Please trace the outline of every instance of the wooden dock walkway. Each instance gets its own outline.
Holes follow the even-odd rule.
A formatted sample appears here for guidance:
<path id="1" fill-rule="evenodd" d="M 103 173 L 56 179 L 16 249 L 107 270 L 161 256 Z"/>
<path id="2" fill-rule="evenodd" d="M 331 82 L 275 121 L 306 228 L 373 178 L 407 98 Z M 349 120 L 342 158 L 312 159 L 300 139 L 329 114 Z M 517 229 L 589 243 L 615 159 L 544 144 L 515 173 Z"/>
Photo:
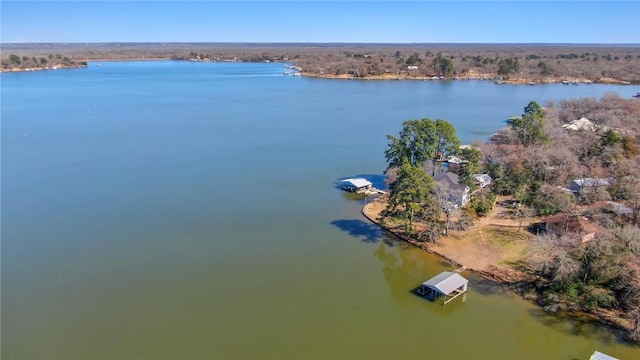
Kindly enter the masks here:
<path id="1" fill-rule="evenodd" d="M 452 301 L 461 295 L 465 294 L 466 292 L 466 290 L 454 290 L 455 295 L 451 296 L 451 295 L 445 297 L 443 305 L 445 305 L 450 302 Z M 463 297 L 463 301 L 464 303 L 464 299 Z"/>
<path id="2" fill-rule="evenodd" d="M 378 194 L 385 195 L 389 193 L 385 191 L 375 188 L 370 188 L 363 192 L 367 195 L 374 195 Z"/>

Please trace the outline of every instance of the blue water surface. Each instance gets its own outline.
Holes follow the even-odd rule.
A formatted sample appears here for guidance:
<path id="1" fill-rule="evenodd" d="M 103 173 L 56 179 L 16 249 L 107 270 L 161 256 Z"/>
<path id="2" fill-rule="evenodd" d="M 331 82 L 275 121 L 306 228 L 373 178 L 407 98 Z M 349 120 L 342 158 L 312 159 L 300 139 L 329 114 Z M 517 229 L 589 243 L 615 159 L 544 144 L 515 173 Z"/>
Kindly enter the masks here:
<path id="1" fill-rule="evenodd" d="M 2 356 L 9 358 L 411 358 L 427 355 L 452 358 L 586 358 L 596 348 L 627 357 L 636 352 L 594 329 L 578 331 L 537 313 L 536 307 L 479 279 L 472 281 L 468 302 L 443 310 L 416 297 L 409 291 L 428 277 L 450 266 L 437 258 L 397 243 L 365 220 L 360 213 L 363 202 L 336 189 L 336 180 L 361 174 L 381 184 L 387 134 L 397 134 L 403 121 L 427 117 L 451 121 L 463 143 L 489 138 L 509 116 L 521 114 L 528 102 L 603 96 L 606 92 L 635 93 L 631 87 L 608 85 L 563 86 L 559 84 L 528 86 L 498 85 L 485 81 L 351 81 L 285 76 L 283 64 L 142 61 L 91 63 L 84 69 L 1 74 L 2 173 Z"/>

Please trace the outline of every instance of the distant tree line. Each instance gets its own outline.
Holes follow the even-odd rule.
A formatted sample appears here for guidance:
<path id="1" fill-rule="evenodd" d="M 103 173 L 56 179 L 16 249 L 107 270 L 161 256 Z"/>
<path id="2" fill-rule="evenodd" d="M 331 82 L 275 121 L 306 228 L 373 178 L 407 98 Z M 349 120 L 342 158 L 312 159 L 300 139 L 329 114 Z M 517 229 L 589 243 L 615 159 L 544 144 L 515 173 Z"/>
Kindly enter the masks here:
<path id="1" fill-rule="evenodd" d="M 59 54 L 49 54 L 46 56 L 39 57 L 33 56 L 22 56 L 11 53 L 6 59 L 2 59 L 1 63 L 2 69 L 37 69 L 55 67 L 66 67 L 85 66 L 88 64 L 84 61 L 78 62 L 70 59 L 66 56 Z"/>
<path id="2" fill-rule="evenodd" d="M 312 56 L 302 56 L 296 63 L 308 72 L 318 74 L 345 75 L 349 74 L 363 77 L 385 75 L 426 77 L 441 76 L 449 78 L 458 77 L 485 77 L 518 80 L 525 82 L 536 82 L 570 80 L 613 81 L 624 81 L 632 83 L 640 83 L 640 55 L 632 48 L 602 49 L 587 49 L 579 54 L 561 52 L 563 48 L 532 47 L 531 49 L 506 47 L 493 49 L 465 48 L 461 49 L 439 48 L 432 50 L 416 51 L 412 48 L 397 50 L 382 48 L 361 49 L 361 51 L 352 51 Z"/>
<path id="3" fill-rule="evenodd" d="M 553 81 L 578 79 L 596 81 L 623 81 L 640 84 L 640 56 L 637 47 L 632 46 L 494 45 L 434 44 L 425 45 L 381 44 L 256 44 L 234 43 L 175 43 L 163 44 L 143 43 L 109 44 L 1 44 L 3 63 L 9 65 L 9 54 L 19 54 L 21 64 L 26 56 L 31 64 L 39 63 L 42 58 L 48 59 L 48 54 L 64 53 L 69 59 L 81 61 L 131 59 L 168 59 L 214 61 L 290 61 L 310 74 L 364 77 L 386 75 L 390 76 L 421 77 L 441 76 L 446 77 L 487 77 L 526 81 Z"/>

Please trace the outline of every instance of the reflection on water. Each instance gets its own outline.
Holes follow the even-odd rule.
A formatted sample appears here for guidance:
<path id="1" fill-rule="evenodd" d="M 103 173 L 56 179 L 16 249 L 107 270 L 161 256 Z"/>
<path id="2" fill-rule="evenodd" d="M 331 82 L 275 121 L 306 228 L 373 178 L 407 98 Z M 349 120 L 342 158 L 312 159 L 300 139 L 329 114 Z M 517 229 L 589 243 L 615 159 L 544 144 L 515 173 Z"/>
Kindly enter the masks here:
<path id="1" fill-rule="evenodd" d="M 365 242 L 375 243 L 387 239 L 382 230 L 378 225 L 374 224 L 369 221 L 361 219 L 346 219 L 342 220 L 335 220 L 330 223 L 353 237 L 360 239 Z"/>
<path id="2" fill-rule="evenodd" d="M 445 263 L 440 259 L 433 257 L 428 260 L 423 251 L 405 243 L 393 241 L 389 241 L 386 243 L 381 243 L 376 249 L 374 254 L 380 260 L 385 278 L 390 291 L 396 301 L 400 303 L 415 303 L 416 298 L 428 304 L 425 308 L 432 310 L 437 309 L 442 311 L 435 311 L 442 314 L 457 308 L 461 298 L 442 307 L 440 302 L 428 301 L 416 292 L 420 284 L 443 271 L 452 269 L 446 267 Z M 407 295 L 412 294 L 415 298 Z"/>

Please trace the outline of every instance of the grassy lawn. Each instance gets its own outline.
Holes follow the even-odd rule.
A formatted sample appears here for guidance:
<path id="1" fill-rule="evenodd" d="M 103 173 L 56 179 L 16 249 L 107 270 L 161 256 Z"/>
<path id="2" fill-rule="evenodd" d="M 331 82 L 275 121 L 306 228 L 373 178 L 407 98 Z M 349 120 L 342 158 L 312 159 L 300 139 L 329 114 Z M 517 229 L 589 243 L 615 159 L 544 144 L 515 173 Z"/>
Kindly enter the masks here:
<path id="1" fill-rule="evenodd" d="M 516 228 L 492 225 L 484 226 L 483 232 L 487 239 L 500 251 L 502 260 L 501 259 L 500 263 L 516 261 L 521 259 L 523 253 L 527 246 L 527 240 L 531 238 L 532 234 L 523 229 L 519 230 Z"/>
<path id="2" fill-rule="evenodd" d="M 523 228 L 518 229 L 516 221 L 499 217 L 504 210 L 497 206 L 488 217 L 479 219 L 473 227 L 466 231 L 450 231 L 448 237 L 440 238 L 436 244 L 423 244 L 431 250 L 462 265 L 474 270 L 491 271 L 499 269 L 503 271 L 514 270 L 514 264 L 521 263 L 524 252 L 528 245 L 528 240 L 534 236 Z M 365 212 L 369 214 L 375 220 L 386 204 L 385 202 L 369 203 Z M 401 221 L 388 221 L 384 223 L 387 228 L 400 230 L 402 226 Z M 421 224 L 416 224 L 417 228 L 421 230 Z"/>

